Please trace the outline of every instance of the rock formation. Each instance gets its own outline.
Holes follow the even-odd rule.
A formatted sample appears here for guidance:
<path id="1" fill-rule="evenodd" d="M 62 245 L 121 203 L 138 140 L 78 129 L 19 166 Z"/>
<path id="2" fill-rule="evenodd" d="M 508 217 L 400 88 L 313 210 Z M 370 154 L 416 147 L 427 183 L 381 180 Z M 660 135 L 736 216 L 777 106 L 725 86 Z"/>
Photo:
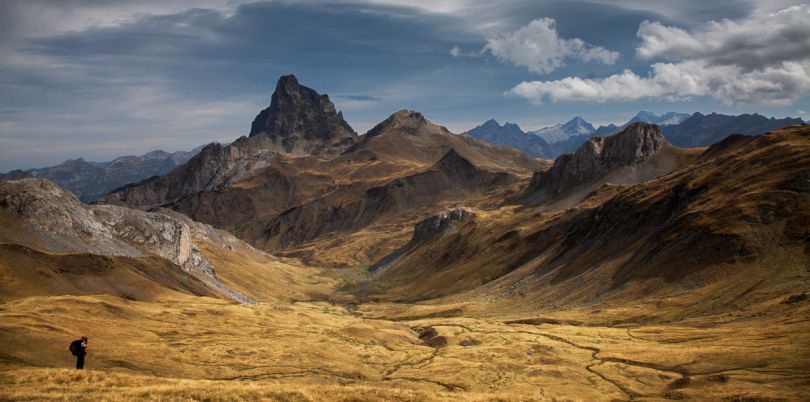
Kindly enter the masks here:
<path id="1" fill-rule="evenodd" d="M 279 79 L 269 107 L 258 114 L 251 125 L 250 137 L 265 135 L 272 145 L 271 149 L 281 152 L 302 155 L 335 156 L 355 142 L 357 135 L 343 118 L 342 113 L 338 113 L 327 95 L 322 95 L 311 89 L 300 84 L 294 75 L 286 75 Z"/>
<path id="2" fill-rule="evenodd" d="M 214 266 L 202 254 L 193 242 L 194 238 L 202 238 L 226 248 L 242 243 L 229 234 L 167 212 L 147 212 L 109 205 L 88 206 L 83 204 L 72 194 L 60 188 L 49 181 L 40 179 L 23 179 L 21 180 L 0 182 L 0 210 L 7 221 L 16 222 L 24 233 L 31 233 L 29 237 L 6 231 L 0 232 L 0 241 L 62 253 L 87 253 L 99 255 L 139 257 L 154 255 L 168 260 L 224 295 L 243 302 L 250 300 L 217 280 Z"/>
<path id="3" fill-rule="evenodd" d="M 608 137 L 593 137 L 572 154 L 564 154 L 557 158 L 551 168 L 545 171 L 535 172 L 529 187 L 529 192 L 541 191 L 552 194 L 556 194 L 571 189 L 580 184 L 596 180 L 605 176 L 612 171 L 620 167 L 636 165 L 649 160 L 664 147 L 666 141 L 657 126 L 644 123 L 634 123 L 618 134 Z"/>

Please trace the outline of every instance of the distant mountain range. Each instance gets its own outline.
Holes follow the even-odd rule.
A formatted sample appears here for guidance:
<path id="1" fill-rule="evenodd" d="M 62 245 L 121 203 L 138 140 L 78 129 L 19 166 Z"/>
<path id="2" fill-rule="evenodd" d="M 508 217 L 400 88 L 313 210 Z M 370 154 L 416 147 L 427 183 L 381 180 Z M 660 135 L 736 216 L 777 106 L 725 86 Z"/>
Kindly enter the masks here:
<path id="1" fill-rule="evenodd" d="M 802 119 L 789 117 L 781 119 L 770 118 L 757 114 L 744 114 L 735 116 L 712 113 L 707 115 L 695 112 L 693 115 L 679 124 L 662 127 L 665 137 L 674 145 L 685 147 L 694 147 L 707 146 L 717 142 L 732 134 L 759 135 L 779 128 L 806 123 Z"/>
<path id="2" fill-rule="evenodd" d="M 527 134 L 516 124 L 507 122 L 502 125 L 492 118 L 481 125 L 470 130 L 465 134 L 492 143 L 508 146 L 522 151 L 531 156 L 547 158 L 553 158 L 554 152 L 548 142 L 541 136 Z"/>
<path id="3" fill-rule="evenodd" d="M 517 124 L 509 123 L 502 126 L 492 119 L 464 134 L 486 141 L 519 149 L 530 155 L 552 159 L 562 154 L 572 152 L 593 137 L 602 137 L 615 134 L 634 123 L 641 122 L 660 125 L 667 141 L 675 145 L 685 147 L 698 147 L 711 145 L 732 134 L 758 135 L 783 127 L 805 123 L 800 118 L 767 118 L 758 114 L 726 115 L 713 113 L 706 115 L 699 113 L 692 114 L 669 112 L 660 115 L 647 111 L 641 111 L 620 126 L 612 124 L 596 128 L 589 122 L 578 115 L 567 122 L 527 132 L 522 131 Z"/>
<path id="4" fill-rule="evenodd" d="M 41 178 L 50 180 L 72 192 L 82 201 L 86 203 L 93 201 L 111 191 L 124 185 L 151 177 L 163 175 L 171 171 L 176 167 L 185 163 L 202 149 L 201 146 L 189 151 L 181 151 L 170 153 L 160 150 L 152 151 L 140 156 L 123 156 L 107 162 L 89 162 L 81 158 L 68 160 L 56 166 L 24 170 L 14 170 L 4 174 L 0 174 L 0 180 L 14 180 L 24 178 Z"/>

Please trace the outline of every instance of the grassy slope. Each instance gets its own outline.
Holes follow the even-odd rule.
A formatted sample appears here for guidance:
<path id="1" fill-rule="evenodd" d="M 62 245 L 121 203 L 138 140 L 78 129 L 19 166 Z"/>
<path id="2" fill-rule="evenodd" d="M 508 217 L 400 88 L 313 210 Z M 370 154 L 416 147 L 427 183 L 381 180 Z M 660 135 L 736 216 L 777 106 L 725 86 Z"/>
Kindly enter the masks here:
<path id="1" fill-rule="evenodd" d="M 264 302 L 259 305 L 241 305 L 218 299 L 169 291 L 161 296 L 128 300 L 110 284 L 87 292 L 75 285 L 99 280 L 92 266 L 73 275 L 70 286 L 44 287 L 32 279 L 55 257 L 59 270 L 65 257 L 43 254 L 32 261 L 23 286 L 9 283 L 3 291 L 0 318 L 0 400 L 160 399 L 317 401 L 348 400 L 649 400 L 693 398 L 723 400 L 757 399 L 803 400 L 810 391 L 810 302 L 801 292 L 808 289 L 808 269 L 799 246 L 784 246 L 778 275 L 769 275 L 774 266 L 736 264 L 705 274 L 689 274 L 686 282 L 660 284 L 662 292 L 630 292 L 634 297 L 600 307 L 585 303 L 565 307 L 543 304 L 543 288 L 510 288 L 511 283 L 497 280 L 472 291 L 419 304 L 370 303 L 344 307 L 320 300 L 331 297 L 341 283 L 325 271 L 243 249 L 222 249 L 198 242 L 205 255 L 215 263 L 220 280 Z M 520 211 L 485 212 L 481 222 L 511 222 L 523 234 L 534 231 L 556 212 L 545 210 L 531 220 Z M 89 372 L 60 369 L 73 365 L 67 343 L 83 333 L 90 337 Z M 625 188 L 607 187 L 587 200 L 584 206 L 593 210 Z M 20 274 L 14 263 L 30 257 L 4 253 L 3 282 Z M 488 261 L 469 280 L 484 281 L 504 262 Z M 784 225 L 790 236 L 802 236 L 802 225 Z M 451 279 L 432 283 L 437 288 L 453 285 Z M 495 257 L 494 250 L 483 248 L 477 253 Z M 485 229 L 470 236 L 486 236 Z M 706 285 L 696 290 L 693 282 Z"/>

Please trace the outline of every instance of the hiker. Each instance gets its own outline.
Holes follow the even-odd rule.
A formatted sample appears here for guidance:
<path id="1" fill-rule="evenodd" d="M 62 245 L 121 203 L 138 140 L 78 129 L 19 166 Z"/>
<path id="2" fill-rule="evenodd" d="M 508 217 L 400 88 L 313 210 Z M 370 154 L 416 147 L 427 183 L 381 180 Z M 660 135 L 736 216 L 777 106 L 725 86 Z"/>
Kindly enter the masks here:
<path id="1" fill-rule="evenodd" d="M 76 365 L 76 369 L 83 369 L 84 365 L 88 340 L 87 336 L 83 336 L 78 340 L 74 340 L 70 345 L 69 350 L 77 359 Z"/>

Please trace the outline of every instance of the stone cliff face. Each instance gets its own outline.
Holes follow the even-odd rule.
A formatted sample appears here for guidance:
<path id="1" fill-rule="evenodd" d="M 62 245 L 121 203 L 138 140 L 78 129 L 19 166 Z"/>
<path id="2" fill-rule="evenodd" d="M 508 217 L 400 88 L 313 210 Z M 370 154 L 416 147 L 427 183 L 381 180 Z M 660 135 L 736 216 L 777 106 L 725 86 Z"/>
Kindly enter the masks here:
<path id="1" fill-rule="evenodd" d="M 599 179 L 618 168 L 640 164 L 650 159 L 664 147 L 666 141 L 657 126 L 645 123 L 636 123 L 629 126 L 618 134 L 608 137 L 594 137 L 584 143 L 575 153 L 560 155 L 549 170 L 536 172 L 533 177 L 528 190 L 529 192 L 544 191 L 550 193 L 559 193 L 570 189 L 580 184 Z"/>
<path id="2" fill-rule="evenodd" d="M 229 234 L 165 211 L 147 212 L 109 205 L 88 206 L 83 204 L 72 194 L 58 187 L 49 181 L 37 179 L 0 182 L 0 211 L 8 220 L 22 224 L 23 230 L 32 234 L 27 246 L 59 252 L 138 257 L 155 255 L 170 261 L 226 296 L 245 302 L 250 300 L 220 282 L 216 277 L 215 268 L 202 254 L 193 243 L 193 239 L 200 238 L 223 247 L 230 247 L 241 242 Z M 25 244 L 20 239 L 0 239 Z M 10 233 L 2 233 L 7 237 Z"/>
<path id="3" fill-rule="evenodd" d="M 327 95 L 322 95 L 307 87 L 301 86 L 295 76 L 287 75 L 280 78 L 271 100 L 271 105 L 259 113 L 252 123 L 250 137 L 265 135 L 277 151 L 281 152 L 304 155 L 333 156 L 338 154 L 355 142 L 357 135 L 343 118 L 342 113 L 338 113 Z"/>

